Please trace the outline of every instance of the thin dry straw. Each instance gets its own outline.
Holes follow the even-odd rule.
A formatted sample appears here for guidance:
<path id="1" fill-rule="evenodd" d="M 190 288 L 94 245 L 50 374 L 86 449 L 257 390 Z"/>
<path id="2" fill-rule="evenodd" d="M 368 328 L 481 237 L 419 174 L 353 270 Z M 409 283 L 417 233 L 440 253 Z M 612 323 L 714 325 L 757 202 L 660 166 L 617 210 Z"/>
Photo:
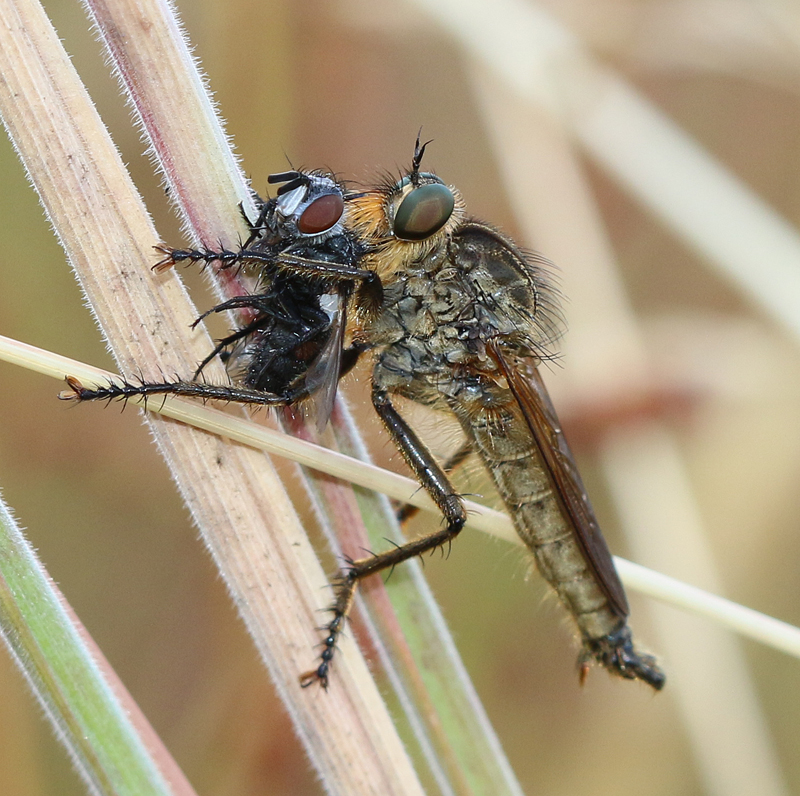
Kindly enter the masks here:
<path id="1" fill-rule="evenodd" d="M 684 615 L 654 604 L 651 618 L 674 670 L 675 695 L 682 714 L 691 750 L 709 792 L 744 796 L 755 793 L 772 796 L 783 796 L 789 792 L 761 700 L 743 649 L 736 638 L 716 627 L 706 627 Z M 619 429 L 608 434 L 601 445 L 601 458 L 620 519 L 636 557 L 645 562 L 653 562 L 713 588 L 719 581 L 713 556 L 675 436 L 661 424 L 651 422 L 632 429 Z"/>
<path id="2" fill-rule="evenodd" d="M 375 490 L 401 501 L 431 511 L 437 510 L 415 481 L 360 461 L 188 400 L 170 398 L 148 402 L 148 410 L 198 427 L 232 440 L 279 455 L 366 488 Z M 616 556 L 615 562 L 626 586 L 661 601 L 705 617 L 744 635 L 800 659 L 800 628 Z M 0 336 L 0 359 L 58 379 L 69 373 L 89 385 L 106 383 L 115 376 L 105 371 L 29 345 Z M 522 545 L 507 515 L 468 500 L 468 528 L 484 532 L 516 545 Z"/>

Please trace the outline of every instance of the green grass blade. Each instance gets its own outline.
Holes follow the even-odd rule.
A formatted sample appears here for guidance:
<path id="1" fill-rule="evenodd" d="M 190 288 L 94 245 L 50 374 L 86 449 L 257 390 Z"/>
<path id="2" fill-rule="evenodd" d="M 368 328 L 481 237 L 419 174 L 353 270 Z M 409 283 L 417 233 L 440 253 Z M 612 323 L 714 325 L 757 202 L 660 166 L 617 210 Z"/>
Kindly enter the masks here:
<path id="1" fill-rule="evenodd" d="M 131 795 L 174 796 L 179 793 L 188 796 L 193 792 L 186 781 L 178 781 L 171 759 L 168 764 L 174 787 L 167 783 L 131 718 L 142 720 L 136 710 L 132 718 L 129 704 L 123 707 L 82 635 L 82 629 L 65 606 L 63 599 L 37 558 L 6 505 L 0 499 L 0 632 L 73 760 L 75 766 L 92 793 L 120 796 Z"/>

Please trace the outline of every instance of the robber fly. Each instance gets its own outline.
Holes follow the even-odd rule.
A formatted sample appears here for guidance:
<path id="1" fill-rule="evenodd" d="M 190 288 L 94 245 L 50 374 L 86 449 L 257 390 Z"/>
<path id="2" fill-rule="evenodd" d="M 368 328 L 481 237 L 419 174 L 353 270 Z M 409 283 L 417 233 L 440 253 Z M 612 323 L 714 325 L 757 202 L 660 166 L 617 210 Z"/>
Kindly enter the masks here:
<path id="1" fill-rule="evenodd" d="M 337 597 L 318 669 L 304 676 L 304 686 L 316 680 L 326 685 L 334 648 L 360 579 L 452 541 L 466 522 L 463 502 L 420 438 L 395 409 L 392 398 L 397 395 L 453 414 L 488 469 L 523 541 L 532 550 L 539 569 L 575 620 L 582 638 L 579 666 L 582 682 L 593 660 L 623 678 L 642 680 L 659 690 L 666 680 L 653 657 L 635 651 L 627 621 L 629 610 L 624 591 L 537 366 L 549 356 L 548 347 L 555 335 L 557 312 L 543 260 L 525 252 L 489 225 L 467 218 L 461 195 L 433 174 L 419 171 L 425 148 L 417 141 L 411 170 L 401 178 L 354 197 L 350 210 L 354 230 L 368 248 L 359 265 L 380 277 L 384 296 L 378 312 L 359 312 L 353 333 L 354 344 L 373 352 L 372 401 L 375 409 L 403 458 L 444 515 L 447 525 L 438 531 L 385 552 L 350 563 L 340 576 Z"/>
<path id="2" fill-rule="evenodd" d="M 325 427 L 332 408 L 339 379 L 356 363 L 360 347 L 344 348 L 348 301 L 355 289 L 359 306 L 370 306 L 380 302 L 380 284 L 375 275 L 356 266 L 365 248 L 342 222 L 345 211 L 345 188 L 333 175 L 320 171 L 292 171 L 269 176 L 270 184 L 282 183 L 275 198 L 265 202 L 256 196 L 259 212 L 247 241 L 237 250 L 156 248 L 167 256 L 153 267 L 161 271 L 180 263 L 218 263 L 219 269 L 243 268 L 257 277 L 254 292 L 233 297 L 200 315 L 195 326 L 211 314 L 232 310 L 242 311 L 243 325 L 218 342 L 188 381 L 112 385 L 94 390 L 86 390 L 75 379 L 68 379 L 71 390 L 61 395 L 67 399 L 89 400 L 140 395 L 170 394 L 274 406 L 294 406 L 305 399 L 312 398 L 318 427 Z M 213 385 L 200 380 L 204 367 L 218 355 L 226 363 L 233 385 Z"/>
<path id="3" fill-rule="evenodd" d="M 340 229 L 332 225 L 319 239 L 302 243 L 276 233 L 269 213 L 300 220 L 306 208 L 287 199 L 309 175 L 278 175 L 289 180 L 271 211 L 265 205 L 249 242 L 239 253 L 169 250 L 168 263 L 189 260 L 218 260 L 223 267 L 250 262 L 262 263 L 272 279 L 285 275 L 300 296 L 307 280 L 313 306 L 323 311 L 323 296 L 335 296 L 343 321 L 350 305 L 354 311 L 348 322 L 349 347 L 329 314 L 318 316 L 316 352 L 338 347 L 341 353 L 325 359 L 354 362 L 364 350 L 374 353 L 371 402 L 403 458 L 444 515 L 446 527 L 383 553 L 348 562 L 334 583 L 335 599 L 318 666 L 301 677 L 301 685 L 328 685 L 331 662 L 360 580 L 452 541 L 466 523 L 464 505 L 444 470 L 392 404 L 396 395 L 454 414 L 490 473 L 523 541 L 531 548 L 538 566 L 576 622 L 583 642 L 579 662 L 582 681 L 592 660 L 626 679 L 640 679 L 660 690 L 665 678 L 652 657 L 635 651 L 626 621 L 629 612 L 626 597 L 538 370 L 555 335 L 556 307 L 542 260 L 524 252 L 487 224 L 467 219 L 461 195 L 431 173 L 419 171 L 425 148 L 417 139 L 411 170 L 400 179 L 346 198 L 348 219 Z M 242 387 L 218 387 L 197 382 L 123 384 L 88 390 L 72 379 L 70 397 L 83 400 L 169 393 L 269 405 L 289 404 L 308 396 L 317 382 L 310 378 L 320 353 L 307 358 L 298 332 L 288 343 L 296 367 L 255 381 L 248 374 Z M 265 292 L 273 298 L 238 297 L 210 311 L 249 306 L 259 316 L 278 315 L 279 295 Z M 220 343 L 207 360 L 263 329 L 244 326 Z M 325 380 L 332 385 L 346 367 L 327 367 Z M 254 348 L 272 346 L 259 337 Z M 259 360 L 255 354 L 244 358 L 249 364 Z M 267 383 L 281 388 L 264 392 Z"/>

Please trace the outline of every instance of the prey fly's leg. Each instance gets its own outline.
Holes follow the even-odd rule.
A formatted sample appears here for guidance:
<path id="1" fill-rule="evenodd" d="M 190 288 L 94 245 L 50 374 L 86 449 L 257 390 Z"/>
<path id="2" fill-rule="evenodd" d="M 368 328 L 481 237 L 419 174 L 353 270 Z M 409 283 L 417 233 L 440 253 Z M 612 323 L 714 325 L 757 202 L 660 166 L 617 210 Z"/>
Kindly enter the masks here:
<path id="1" fill-rule="evenodd" d="M 246 326 L 217 341 L 214 348 L 199 364 L 192 377 L 193 381 L 197 381 L 206 365 L 227 348 L 239 340 L 244 338 L 261 328 L 264 324 L 263 318 L 258 318 Z"/>
<path id="2" fill-rule="evenodd" d="M 342 358 L 340 370 L 340 379 L 348 374 L 356 365 L 361 355 L 367 350 L 366 346 L 356 342 L 343 349 L 342 354 Z"/>
<path id="3" fill-rule="evenodd" d="M 444 515 L 447 526 L 428 535 L 411 541 L 384 552 L 351 562 L 340 573 L 334 584 L 335 600 L 331 609 L 334 617 L 327 627 L 319 666 L 301 676 L 300 681 L 304 688 L 318 681 L 323 688 L 327 687 L 330 666 L 338 637 L 342 630 L 352 604 L 358 581 L 443 545 L 456 537 L 466 522 L 466 513 L 461 500 L 448 480 L 447 476 L 418 437 L 394 408 L 386 391 L 373 385 L 372 396 L 373 406 L 406 462 Z"/>
<path id="4" fill-rule="evenodd" d="M 251 222 L 244 208 L 243 202 L 239 202 L 239 207 L 240 213 L 248 227 L 250 231 L 250 235 L 242 246 L 243 250 L 249 248 L 267 227 L 265 223 L 269 210 L 269 204 L 256 195 L 254 197 L 259 208 L 259 213 L 255 222 Z"/>
<path id="5" fill-rule="evenodd" d="M 206 318 L 212 314 L 224 312 L 233 309 L 252 309 L 261 315 L 268 315 L 285 320 L 292 321 L 283 313 L 278 311 L 267 303 L 268 294 L 246 294 L 244 295 L 236 296 L 204 312 L 192 323 L 191 328 L 194 329 Z"/>
<path id="6" fill-rule="evenodd" d="M 294 403 L 308 396 L 304 385 L 294 388 L 281 395 L 277 395 L 244 387 L 216 385 L 190 381 L 161 382 L 132 384 L 127 382 L 112 383 L 102 387 L 86 388 L 75 378 L 67 376 L 66 380 L 70 389 L 59 394 L 59 399 L 81 401 L 126 399 L 159 395 L 170 396 L 196 397 L 205 400 L 219 400 L 224 402 L 268 406 L 281 406 Z"/>
<path id="7" fill-rule="evenodd" d="M 253 309 L 258 313 L 254 320 L 217 342 L 213 350 L 200 362 L 193 375 L 192 380 L 197 381 L 205 366 L 223 351 L 234 343 L 265 327 L 271 319 L 277 318 L 287 322 L 291 322 L 291 318 L 280 312 L 275 311 L 266 301 L 269 296 L 258 294 L 237 296 L 222 303 L 201 314 L 193 323 L 191 328 L 195 328 L 207 317 L 213 314 L 234 309 Z"/>

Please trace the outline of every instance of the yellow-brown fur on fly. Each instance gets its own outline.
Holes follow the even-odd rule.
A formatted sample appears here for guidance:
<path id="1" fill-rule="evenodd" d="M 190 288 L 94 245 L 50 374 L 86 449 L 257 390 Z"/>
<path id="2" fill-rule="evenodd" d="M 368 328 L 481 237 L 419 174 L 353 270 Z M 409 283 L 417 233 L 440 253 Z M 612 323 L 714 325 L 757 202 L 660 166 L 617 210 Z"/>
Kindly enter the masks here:
<path id="1" fill-rule="evenodd" d="M 397 208 L 414 187 L 411 183 L 400 188 L 400 182 L 388 178 L 384 183 L 349 201 L 350 225 L 360 239 L 373 243 L 373 247 L 362 261 L 363 267 L 374 270 L 384 284 L 393 280 L 396 271 L 407 261 L 425 259 L 463 222 L 466 216 L 466 208 L 460 192 L 452 186 L 448 186 L 454 197 L 454 209 L 445 226 L 432 237 L 418 241 L 401 240 L 394 235 L 391 228 Z"/>

